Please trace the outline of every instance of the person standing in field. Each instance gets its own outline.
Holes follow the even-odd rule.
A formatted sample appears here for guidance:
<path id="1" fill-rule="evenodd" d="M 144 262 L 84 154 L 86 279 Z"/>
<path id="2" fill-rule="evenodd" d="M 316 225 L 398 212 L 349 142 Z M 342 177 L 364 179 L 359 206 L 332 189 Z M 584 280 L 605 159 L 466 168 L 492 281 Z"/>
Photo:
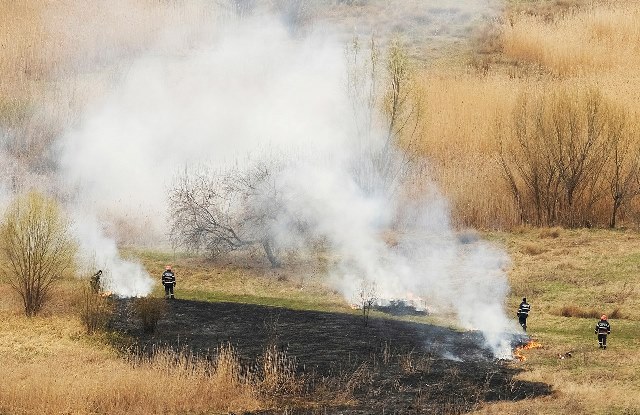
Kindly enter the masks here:
<path id="1" fill-rule="evenodd" d="M 597 334 L 598 338 L 599 347 L 603 349 L 607 349 L 607 335 L 611 333 L 610 325 L 607 319 L 607 316 L 603 314 L 600 318 L 595 327 L 595 334 Z"/>
<path id="2" fill-rule="evenodd" d="M 526 332 L 527 328 L 527 320 L 531 307 L 527 300 L 525 296 L 520 304 L 517 314 L 519 321 L 519 323 L 522 327 L 525 332 Z"/>
<path id="3" fill-rule="evenodd" d="M 92 276 L 90 280 L 90 284 L 92 291 L 96 294 L 100 294 L 102 288 L 101 286 L 101 282 L 102 270 L 98 270 L 97 273 Z"/>
<path id="4" fill-rule="evenodd" d="M 165 270 L 162 276 L 162 283 L 165 289 L 165 298 L 174 298 L 174 288 L 176 284 L 176 279 L 174 273 L 173 273 L 170 265 L 167 265 Z"/>

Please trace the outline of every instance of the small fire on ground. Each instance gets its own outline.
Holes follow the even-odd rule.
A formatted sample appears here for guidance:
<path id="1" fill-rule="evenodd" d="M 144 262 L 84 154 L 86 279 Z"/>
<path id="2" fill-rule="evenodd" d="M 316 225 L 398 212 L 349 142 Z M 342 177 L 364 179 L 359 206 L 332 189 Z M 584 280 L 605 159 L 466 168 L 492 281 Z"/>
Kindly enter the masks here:
<path id="1" fill-rule="evenodd" d="M 407 296 L 405 299 L 374 299 L 370 301 L 359 303 L 351 303 L 350 305 L 352 309 L 362 309 L 367 308 L 389 314 L 394 315 L 403 315 L 422 316 L 431 314 L 430 309 L 426 306 L 426 302 L 418 297 Z"/>
<path id="2" fill-rule="evenodd" d="M 543 348 L 543 344 L 535 340 L 530 340 L 530 341 L 526 343 L 516 347 L 513 352 L 513 354 L 514 358 L 520 361 L 524 361 L 528 359 L 526 357 L 522 352 L 526 350 Z"/>

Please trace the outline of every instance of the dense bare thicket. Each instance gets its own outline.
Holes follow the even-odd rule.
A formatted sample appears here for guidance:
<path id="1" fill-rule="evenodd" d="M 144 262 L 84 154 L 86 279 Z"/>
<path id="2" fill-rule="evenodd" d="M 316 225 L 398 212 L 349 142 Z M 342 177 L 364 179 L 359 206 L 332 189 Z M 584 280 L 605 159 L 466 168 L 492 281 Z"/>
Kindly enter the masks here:
<path id="1" fill-rule="evenodd" d="M 49 298 L 53 287 L 73 266 L 76 246 L 70 234 L 70 225 L 64 218 L 55 201 L 48 199 L 40 194 L 32 192 L 15 200 L 9 208 L 0 229 L 0 247 L 8 268 L 2 270 L 3 276 L 22 299 L 25 314 L 30 317 L 37 314 Z"/>
<path id="2" fill-rule="evenodd" d="M 170 191 L 171 229 L 171 238 L 176 245 L 195 250 L 203 249 L 213 257 L 229 252 L 261 245 L 272 266 L 276 267 L 280 265 L 270 226 L 281 209 L 278 190 L 272 177 L 275 167 L 260 162 L 244 171 L 236 168 L 218 172 L 186 172 L 179 177 Z"/>
<path id="3" fill-rule="evenodd" d="M 615 226 L 617 214 L 622 207 L 637 195 L 638 153 L 630 144 L 632 132 L 625 122 L 625 110 L 611 103 L 597 90 L 576 91 L 565 89 L 558 92 L 546 91 L 541 94 L 524 93 L 519 99 L 513 111 L 511 123 L 507 129 L 510 140 L 502 138 L 500 149 L 500 164 L 520 213 L 522 222 L 543 226 L 559 225 L 573 227 L 598 224 L 603 220 L 594 214 L 593 208 L 609 195 L 611 216 L 608 225 Z M 500 130 L 504 138 L 505 130 L 503 126 Z"/>

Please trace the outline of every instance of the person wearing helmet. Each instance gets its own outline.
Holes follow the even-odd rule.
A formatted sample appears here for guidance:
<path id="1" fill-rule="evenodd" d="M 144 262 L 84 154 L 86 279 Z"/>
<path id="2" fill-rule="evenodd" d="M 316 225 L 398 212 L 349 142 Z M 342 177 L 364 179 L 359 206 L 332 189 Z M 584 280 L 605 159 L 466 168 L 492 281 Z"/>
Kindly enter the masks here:
<path id="1" fill-rule="evenodd" d="M 525 296 L 520 304 L 517 314 L 519 321 L 519 323 L 522 327 L 525 332 L 526 332 L 527 328 L 527 320 L 531 307 L 529 303 L 527 303 L 527 300 Z"/>
<path id="2" fill-rule="evenodd" d="M 600 318 L 595 327 L 595 335 L 597 333 L 599 346 L 602 350 L 607 348 L 607 335 L 611 333 L 610 325 L 607 319 L 607 316 L 603 314 Z"/>
<path id="3" fill-rule="evenodd" d="M 170 265 L 167 265 L 165 270 L 162 276 L 162 283 L 165 289 L 165 298 L 174 298 L 174 288 L 176 284 L 176 279 L 174 273 L 173 273 Z"/>

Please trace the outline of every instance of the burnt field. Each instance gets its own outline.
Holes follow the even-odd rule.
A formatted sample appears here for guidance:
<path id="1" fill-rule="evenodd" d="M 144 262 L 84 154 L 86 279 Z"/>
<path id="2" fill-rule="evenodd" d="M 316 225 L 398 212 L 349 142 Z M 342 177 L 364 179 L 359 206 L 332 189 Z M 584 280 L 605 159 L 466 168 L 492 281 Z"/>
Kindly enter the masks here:
<path id="1" fill-rule="evenodd" d="M 474 332 L 460 332 L 437 326 L 380 318 L 370 318 L 366 328 L 360 315 L 292 310 L 281 308 L 235 303 L 215 303 L 176 299 L 168 302 L 166 314 L 161 318 L 154 333 L 145 333 L 133 313 L 131 300 L 118 299 L 113 329 L 123 333 L 135 343 L 135 350 L 144 354 L 166 347 L 189 352 L 204 358 L 210 357 L 220 345 L 232 344 L 247 365 L 260 361 L 267 347 L 274 346 L 291 358 L 303 386 L 294 396 L 274 396 L 275 408 L 287 408 L 287 414 L 403 414 L 442 413 L 451 414 L 468 412 L 487 402 L 502 400 L 520 400 L 551 394 L 550 388 L 547 384 L 524 382 L 513 378 L 520 370 L 511 363 L 494 359 L 489 351 L 483 348 L 481 334 Z M 283 410 L 273 409 L 259 414 L 280 414 Z"/>

